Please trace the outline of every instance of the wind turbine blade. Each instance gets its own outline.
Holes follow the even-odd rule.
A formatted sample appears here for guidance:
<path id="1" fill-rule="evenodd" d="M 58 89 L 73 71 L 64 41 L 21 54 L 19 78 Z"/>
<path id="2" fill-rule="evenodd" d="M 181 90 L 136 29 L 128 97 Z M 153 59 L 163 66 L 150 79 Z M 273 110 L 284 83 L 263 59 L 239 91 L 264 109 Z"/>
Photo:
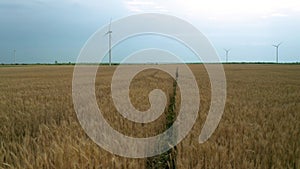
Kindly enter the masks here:
<path id="1" fill-rule="evenodd" d="M 111 26 L 112 18 L 110 18 L 109 31 L 110 33 L 111 29 Z"/>
<path id="2" fill-rule="evenodd" d="M 111 29 L 111 25 L 112 19 L 110 19 L 110 24 L 109 22 L 108 31 L 103 35 L 105 36 L 112 33 Z"/>

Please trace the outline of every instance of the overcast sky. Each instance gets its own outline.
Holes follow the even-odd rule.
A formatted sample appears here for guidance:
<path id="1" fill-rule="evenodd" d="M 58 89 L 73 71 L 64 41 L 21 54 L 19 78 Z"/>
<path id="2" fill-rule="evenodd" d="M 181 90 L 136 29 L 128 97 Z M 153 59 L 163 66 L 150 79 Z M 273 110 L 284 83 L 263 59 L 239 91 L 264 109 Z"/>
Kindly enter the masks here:
<path id="1" fill-rule="evenodd" d="M 59 62 L 74 62 L 79 54 L 80 50 L 91 35 L 100 28 L 107 24 L 112 17 L 115 20 L 134 14 L 149 12 L 161 13 L 173 15 L 186 20 L 198 28 L 210 40 L 217 50 L 221 60 L 225 60 L 225 53 L 223 48 L 230 48 L 232 49 L 229 55 L 229 61 L 264 61 L 271 62 L 275 61 L 275 49 L 272 44 L 283 42 L 280 48 L 280 61 L 285 62 L 300 62 L 300 0 L 253 0 L 249 1 L 235 0 L 211 0 L 207 1 L 195 0 L 104 0 L 0 0 L 0 63 L 13 63 L 13 50 L 16 49 L 16 61 L 19 63 L 52 63 L 56 60 Z M 140 38 L 135 41 L 127 42 L 133 46 L 144 40 Z M 120 57 L 124 57 L 120 52 L 114 51 Z"/>

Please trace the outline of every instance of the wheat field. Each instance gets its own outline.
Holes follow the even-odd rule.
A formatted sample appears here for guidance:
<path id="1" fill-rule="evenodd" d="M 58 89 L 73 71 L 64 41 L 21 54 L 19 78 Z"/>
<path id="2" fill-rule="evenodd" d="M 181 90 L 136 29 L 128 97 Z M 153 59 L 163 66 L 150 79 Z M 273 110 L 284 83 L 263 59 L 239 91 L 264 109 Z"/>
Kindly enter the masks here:
<path id="1" fill-rule="evenodd" d="M 300 169 L 300 65 L 250 64 L 228 64 L 224 65 L 227 82 L 227 96 L 225 110 L 219 125 L 209 140 L 203 144 L 199 144 L 198 139 L 209 109 L 211 99 L 210 82 L 204 66 L 200 64 L 189 65 L 196 78 L 199 88 L 201 101 L 197 121 L 189 134 L 176 146 L 175 163 L 176 168 L 188 169 L 193 168 L 232 168 L 241 169 L 255 168 L 268 169 L 283 168 Z M 72 78 L 74 66 L 26 66 L 0 67 L 0 168 L 57 168 L 61 169 L 78 168 L 160 168 L 148 165 L 149 159 L 142 158 L 136 159 L 123 157 L 112 154 L 96 145 L 84 132 L 77 119 L 72 100 Z M 134 137 L 147 137 L 156 135 L 164 131 L 166 127 L 167 110 L 156 120 L 148 124 L 135 123 L 125 119 L 117 111 L 112 101 L 110 86 L 113 73 L 116 67 L 100 66 L 95 83 L 97 102 L 105 118 L 113 128 L 126 135 Z M 157 87 L 166 93 L 168 103 L 170 103 L 174 85 L 174 79 L 166 73 L 155 69 L 150 69 L 139 73 L 131 83 L 129 96 L 133 105 L 140 111 L 144 111 L 149 108 L 148 93 Z M 176 88 L 177 93 L 175 97 L 175 115 L 180 107 L 180 89 Z M 154 163 L 165 162 L 158 159 Z M 165 164 L 162 168 L 166 168 L 171 165 Z"/>

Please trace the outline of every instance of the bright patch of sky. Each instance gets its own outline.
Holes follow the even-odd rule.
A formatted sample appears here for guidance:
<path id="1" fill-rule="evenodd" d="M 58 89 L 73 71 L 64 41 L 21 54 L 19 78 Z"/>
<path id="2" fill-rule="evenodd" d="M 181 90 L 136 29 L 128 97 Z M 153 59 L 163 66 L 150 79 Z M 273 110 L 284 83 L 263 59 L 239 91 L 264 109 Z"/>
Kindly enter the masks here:
<path id="1" fill-rule="evenodd" d="M 0 63 L 13 63 L 14 49 L 16 50 L 16 61 L 19 63 L 54 63 L 54 61 L 63 62 L 75 62 L 80 50 L 91 35 L 100 28 L 108 24 L 111 17 L 115 20 L 134 14 L 153 12 L 173 15 L 186 20 L 198 28 L 212 43 L 215 47 L 222 61 L 225 61 L 225 55 L 224 48 L 231 48 L 229 55 L 229 61 L 248 62 L 271 62 L 275 61 L 275 49 L 272 45 L 280 42 L 284 42 L 280 47 L 280 62 L 300 62 L 300 1 L 296 0 L 251 0 L 246 1 L 236 0 L 212 0 L 208 1 L 196 0 L 111 0 L 109 1 L 99 0 L 0 0 Z M 172 44 L 163 46 L 169 50 L 171 46 L 186 61 L 194 61 L 192 54 L 175 42 L 161 38 L 149 37 L 137 37 L 121 44 L 112 51 L 116 56 L 112 59 L 117 62 L 135 50 L 147 47 L 152 47 L 156 45 L 155 40 L 161 43 Z M 143 41 L 149 45 L 141 45 Z"/>

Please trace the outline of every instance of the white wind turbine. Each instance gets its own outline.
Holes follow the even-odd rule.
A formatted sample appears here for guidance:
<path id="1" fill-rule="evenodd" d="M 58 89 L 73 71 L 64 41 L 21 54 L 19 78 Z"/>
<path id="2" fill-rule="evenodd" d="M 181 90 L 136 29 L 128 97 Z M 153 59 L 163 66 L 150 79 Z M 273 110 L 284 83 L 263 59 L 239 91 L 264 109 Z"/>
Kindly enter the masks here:
<path id="1" fill-rule="evenodd" d="M 276 63 L 278 63 L 279 53 L 279 47 L 282 43 L 281 41 L 280 43 L 276 45 L 271 45 L 276 48 Z"/>
<path id="2" fill-rule="evenodd" d="M 108 35 L 109 37 L 109 43 L 108 41 L 109 47 L 109 66 L 111 66 L 111 52 L 112 54 L 111 47 L 112 36 L 111 25 L 111 20 L 113 19 L 110 19 L 110 22 L 108 32 L 104 35 Z"/>
<path id="3" fill-rule="evenodd" d="M 228 55 L 231 50 L 232 49 L 224 49 L 226 53 L 226 63 L 228 63 Z"/>

